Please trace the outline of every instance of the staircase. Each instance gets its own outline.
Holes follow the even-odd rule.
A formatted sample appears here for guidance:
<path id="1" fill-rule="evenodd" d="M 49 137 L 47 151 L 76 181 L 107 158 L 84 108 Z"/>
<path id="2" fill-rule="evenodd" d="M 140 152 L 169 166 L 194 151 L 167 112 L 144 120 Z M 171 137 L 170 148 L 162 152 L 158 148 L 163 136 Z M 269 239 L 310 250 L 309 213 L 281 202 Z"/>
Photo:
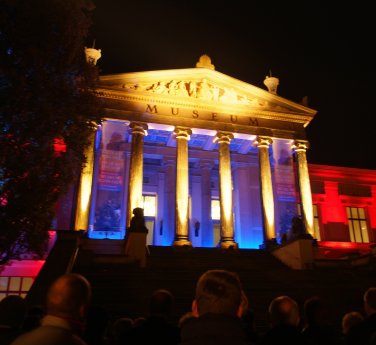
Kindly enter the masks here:
<path id="1" fill-rule="evenodd" d="M 155 289 L 164 288 L 169 290 L 175 295 L 175 316 L 176 322 L 181 315 L 190 310 L 198 277 L 208 269 L 227 269 L 238 273 L 249 300 L 249 304 L 255 315 L 256 328 L 261 332 L 267 328 L 267 310 L 269 302 L 278 295 L 289 295 L 302 306 L 306 298 L 317 295 L 327 302 L 328 310 L 328 318 L 338 325 L 343 314 L 352 310 L 362 310 L 362 293 L 370 286 L 376 286 L 375 270 L 373 266 L 328 269 L 316 268 L 308 270 L 292 270 L 288 268 L 267 251 L 246 249 L 232 250 L 223 250 L 215 248 L 183 248 L 150 246 L 147 268 L 141 269 L 122 254 L 122 241 L 110 240 L 97 240 L 83 239 L 79 253 L 73 270 L 86 276 L 93 285 L 93 303 L 104 306 L 114 319 L 121 316 L 136 318 L 147 315 L 148 298 Z"/>

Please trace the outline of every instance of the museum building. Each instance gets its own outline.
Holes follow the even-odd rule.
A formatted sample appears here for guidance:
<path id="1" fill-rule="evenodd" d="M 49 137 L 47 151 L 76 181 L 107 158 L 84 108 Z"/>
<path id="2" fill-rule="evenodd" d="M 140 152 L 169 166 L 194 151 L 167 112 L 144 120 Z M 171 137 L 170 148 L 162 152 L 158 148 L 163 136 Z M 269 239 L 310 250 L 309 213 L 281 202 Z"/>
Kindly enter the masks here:
<path id="1" fill-rule="evenodd" d="M 92 239 L 124 239 L 134 207 L 143 207 L 148 230 L 147 244 L 157 246 L 180 246 L 258 249 L 273 241 L 279 243 L 289 237 L 293 219 L 300 218 L 305 232 L 313 237 L 322 246 L 346 248 L 369 248 L 376 240 L 376 171 L 363 169 L 308 164 L 306 155 L 309 145 L 305 130 L 316 114 L 316 110 L 277 95 L 279 79 L 270 75 L 264 79 L 265 89 L 254 86 L 217 71 L 207 55 L 202 55 L 194 68 L 127 73 L 101 76 L 96 94 L 104 102 L 105 118 L 92 139 L 92 145 L 87 152 L 88 161 L 77 184 L 59 201 L 53 231 L 71 229 L 84 231 Z M 10 293 L 26 294 L 44 261 L 25 260 L 8 264 L 0 278 L 0 298 Z"/>
<path id="2" fill-rule="evenodd" d="M 284 233 L 288 233 L 293 217 L 301 217 L 306 232 L 319 241 L 354 242 L 374 242 L 376 224 L 374 172 L 347 168 L 325 167 L 307 164 L 306 152 L 309 148 L 305 130 L 317 111 L 277 95 L 278 79 L 274 77 L 265 77 L 266 90 L 259 88 L 216 71 L 208 56 L 202 55 L 194 68 L 130 73 L 102 76 L 96 93 L 105 103 L 105 120 L 97 131 L 92 150 L 88 153 L 89 163 L 82 175 L 75 207 L 71 207 L 69 196 L 59 207 L 66 210 L 75 210 L 68 216 L 61 211 L 56 223 L 57 229 L 72 228 L 66 220 L 74 218 L 74 229 L 87 231 L 90 238 L 104 238 L 123 239 L 134 207 L 144 208 L 149 233 L 148 245 L 191 245 L 197 247 L 221 247 L 258 248 L 264 243 L 273 239 L 280 241 Z"/>

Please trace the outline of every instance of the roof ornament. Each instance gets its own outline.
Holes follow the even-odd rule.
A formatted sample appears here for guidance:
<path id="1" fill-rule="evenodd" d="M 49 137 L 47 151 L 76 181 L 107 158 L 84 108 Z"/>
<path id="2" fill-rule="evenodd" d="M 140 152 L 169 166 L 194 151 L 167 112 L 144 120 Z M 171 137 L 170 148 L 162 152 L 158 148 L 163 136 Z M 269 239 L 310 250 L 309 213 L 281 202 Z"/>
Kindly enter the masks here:
<path id="1" fill-rule="evenodd" d="M 94 65 L 96 65 L 98 60 L 101 58 L 101 49 L 95 49 L 95 39 L 93 42 L 93 46 L 94 47 L 90 48 L 85 47 L 85 54 L 87 63 Z"/>
<path id="2" fill-rule="evenodd" d="M 206 54 L 204 54 L 200 56 L 199 60 L 196 64 L 196 67 L 199 68 L 206 68 L 210 69 L 215 70 L 215 66 L 211 63 L 211 58 Z"/>
<path id="3" fill-rule="evenodd" d="M 271 69 L 269 72 L 270 76 L 266 76 L 265 81 L 264 79 L 264 84 L 268 89 L 269 92 L 273 94 L 277 94 L 277 88 L 279 84 L 279 79 L 277 78 L 272 76 L 272 74 Z"/>

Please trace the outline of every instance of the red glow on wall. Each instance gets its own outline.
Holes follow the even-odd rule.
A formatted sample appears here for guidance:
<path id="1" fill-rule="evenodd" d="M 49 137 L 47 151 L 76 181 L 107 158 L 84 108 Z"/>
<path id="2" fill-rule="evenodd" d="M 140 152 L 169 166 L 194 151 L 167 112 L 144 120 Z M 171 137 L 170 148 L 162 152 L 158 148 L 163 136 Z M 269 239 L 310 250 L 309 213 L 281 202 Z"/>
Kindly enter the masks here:
<path id="1" fill-rule="evenodd" d="M 370 248 L 370 243 L 365 243 L 345 242 L 325 241 L 321 241 L 320 243 L 319 241 L 319 246 L 322 247 L 337 249 L 356 249 L 368 251 Z"/>
<path id="2" fill-rule="evenodd" d="M 10 260 L 5 266 L 1 272 L 0 276 L 11 276 L 32 277 L 36 277 L 39 273 L 45 262 L 45 260 Z"/>
<path id="3" fill-rule="evenodd" d="M 55 155 L 60 156 L 61 154 L 66 152 L 66 145 L 64 141 L 64 139 L 60 138 L 55 138 L 54 141 L 54 145 L 53 143 Z"/>
<path id="4" fill-rule="evenodd" d="M 321 241 L 323 242 L 319 242 L 319 245 L 323 247 L 331 248 L 344 249 L 353 249 L 357 248 L 357 244 L 352 242 L 337 242 Z"/>

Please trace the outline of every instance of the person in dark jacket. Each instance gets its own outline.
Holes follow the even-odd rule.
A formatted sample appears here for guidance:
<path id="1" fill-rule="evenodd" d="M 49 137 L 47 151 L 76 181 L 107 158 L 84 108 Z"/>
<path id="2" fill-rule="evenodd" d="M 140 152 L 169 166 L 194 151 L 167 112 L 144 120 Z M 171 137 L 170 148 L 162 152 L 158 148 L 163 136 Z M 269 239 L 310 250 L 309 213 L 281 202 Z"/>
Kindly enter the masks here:
<path id="1" fill-rule="evenodd" d="M 68 273 L 57 278 L 50 287 L 47 294 L 46 314 L 41 321 L 40 326 L 16 338 L 11 344 L 14 345 L 86 345 L 86 343 L 81 339 L 85 324 L 86 313 L 91 300 L 91 286 L 88 280 L 80 274 L 74 273 Z"/>
<path id="2" fill-rule="evenodd" d="M 0 345 L 6 345 L 10 344 L 13 340 L 21 334 L 24 321 L 26 316 L 27 310 L 26 302 L 21 296 L 17 295 L 9 295 L 0 301 Z"/>
<path id="3" fill-rule="evenodd" d="M 239 345 L 251 344 L 247 341 L 243 324 L 241 320 L 243 313 L 242 307 L 243 289 L 239 278 L 236 273 L 225 270 L 209 270 L 202 275 L 197 282 L 195 298 L 192 304 L 192 314 L 194 317 L 189 318 L 181 325 L 181 345 L 220 345 L 224 344 Z"/>
<path id="4" fill-rule="evenodd" d="M 180 341 L 180 332 L 177 324 L 171 320 L 174 307 L 174 297 L 172 293 L 165 289 L 158 289 L 152 293 L 149 303 L 149 314 L 141 324 L 134 326 L 133 330 L 131 331 L 126 343 L 130 345 L 148 345 L 152 344 L 177 345 Z"/>
<path id="5" fill-rule="evenodd" d="M 313 296 L 306 299 L 304 303 L 304 314 L 305 324 L 302 330 L 303 337 L 306 339 L 307 343 L 314 345 L 340 345 L 343 343 L 342 336 L 341 332 L 328 322 L 327 319 L 328 312 L 326 307 L 326 303 L 318 296 Z"/>

